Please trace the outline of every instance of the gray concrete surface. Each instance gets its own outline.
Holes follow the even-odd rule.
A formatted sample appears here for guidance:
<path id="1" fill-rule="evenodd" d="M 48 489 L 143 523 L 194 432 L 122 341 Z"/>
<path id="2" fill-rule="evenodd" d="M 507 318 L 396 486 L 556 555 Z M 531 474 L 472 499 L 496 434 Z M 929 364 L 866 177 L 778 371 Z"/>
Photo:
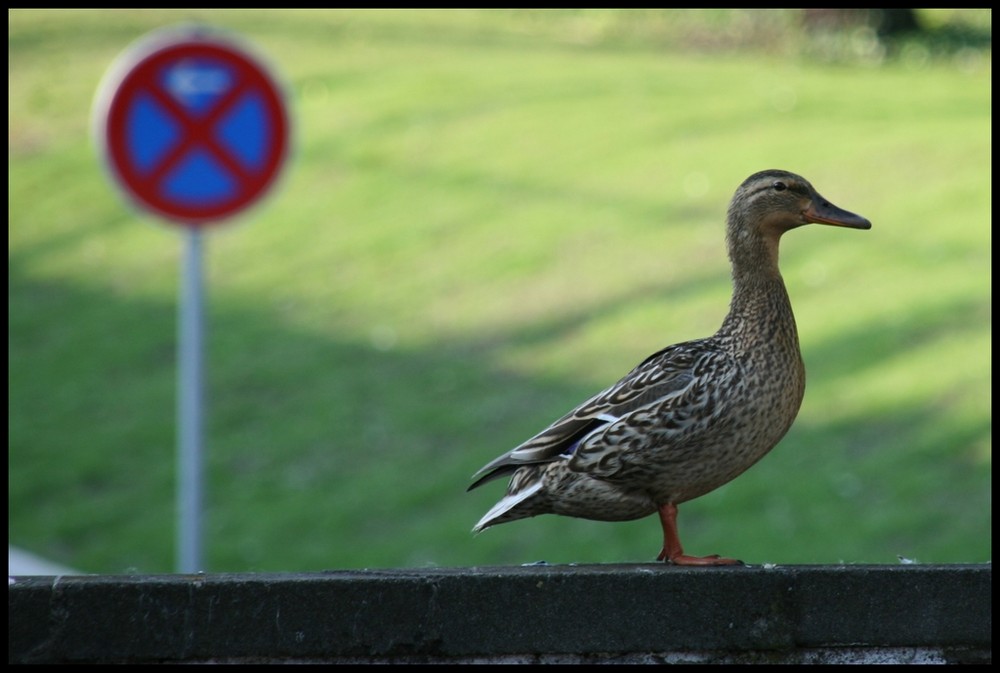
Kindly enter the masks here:
<path id="1" fill-rule="evenodd" d="M 82 573 L 74 569 L 46 559 L 22 549 L 9 546 L 9 552 L 8 575 L 78 575 Z"/>

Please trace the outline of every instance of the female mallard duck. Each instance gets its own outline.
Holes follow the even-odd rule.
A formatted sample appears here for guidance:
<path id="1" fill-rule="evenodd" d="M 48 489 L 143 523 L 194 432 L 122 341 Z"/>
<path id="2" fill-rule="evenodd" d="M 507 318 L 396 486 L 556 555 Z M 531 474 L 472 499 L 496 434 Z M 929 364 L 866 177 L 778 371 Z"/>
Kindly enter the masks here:
<path id="1" fill-rule="evenodd" d="M 474 532 L 502 523 L 546 513 L 608 521 L 632 520 L 658 512 L 665 540 L 658 559 L 682 565 L 721 565 L 741 562 L 717 556 L 699 557 L 685 555 L 676 530 L 677 505 L 705 494 L 737 477 L 769 452 L 791 427 L 804 394 L 805 375 L 792 308 L 778 266 L 780 236 L 809 222 L 869 230 L 870 221 L 827 202 L 804 178 L 786 171 L 766 170 L 748 177 L 736 191 L 728 211 L 727 241 L 734 289 L 729 312 L 715 336 L 669 346 L 647 358 L 617 383 L 588 400 L 521 445 L 490 462 L 475 475 L 470 490 L 494 478 L 513 473 L 504 496 L 475 526 Z"/>

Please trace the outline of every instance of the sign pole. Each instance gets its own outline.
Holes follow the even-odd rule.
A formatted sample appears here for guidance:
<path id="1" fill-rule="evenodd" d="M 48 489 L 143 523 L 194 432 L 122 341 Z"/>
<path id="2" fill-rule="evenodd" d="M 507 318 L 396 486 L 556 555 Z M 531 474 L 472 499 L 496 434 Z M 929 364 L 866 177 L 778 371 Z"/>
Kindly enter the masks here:
<path id="1" fill-rule="evenodd" d="M 178 373 L 178 469 L 177 496 L 178 510 L 177 571 L 184 573 L 204 571 L 202 549 L 203 459 L 202 445 L 204 409 L 203 363 L 204 307 L 202 267 L 202 231 L 197 228 L 189 228 L 186 233 L 183 259 L 179 316 L 178 351 L 179 366 Z"/>

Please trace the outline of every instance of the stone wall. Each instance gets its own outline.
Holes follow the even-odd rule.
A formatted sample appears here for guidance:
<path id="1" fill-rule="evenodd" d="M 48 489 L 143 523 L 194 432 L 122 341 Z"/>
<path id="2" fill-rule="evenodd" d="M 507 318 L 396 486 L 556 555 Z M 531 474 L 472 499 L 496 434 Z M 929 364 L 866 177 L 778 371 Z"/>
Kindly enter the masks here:
<path id="1" fill-rule="evenodd" d="M 294 662 L 504 662 L 521 663 L 599 662 L 824 663 L 863 662 L 990 662 L 992 629 L 991 565 L 807 566 L 690 568 L 653 564 L 339 571 L 296 574 L 207 574 L 201 575 L 17 577 L 9 587 L 9 663 Z"/>

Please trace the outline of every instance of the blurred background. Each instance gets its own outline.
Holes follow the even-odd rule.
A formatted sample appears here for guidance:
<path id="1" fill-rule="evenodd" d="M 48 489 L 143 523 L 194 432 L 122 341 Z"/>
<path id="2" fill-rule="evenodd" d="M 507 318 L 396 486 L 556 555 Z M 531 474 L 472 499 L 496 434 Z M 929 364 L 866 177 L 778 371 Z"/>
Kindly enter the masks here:
<path id="1" fill-rule="evenodd" d="M 711 335 L 727 312 L 730 289 L 723 225 L 728 200 L 745 176 L 777 167 L 804 174 L 827 199 L 874 222 L 868 233 L 810 226 L 784 237 L 781 264 L 797 318 L 810 383 L 796 426 L 767 458 L 732 483 L 681 508 L 680 532 L 690 554 L 721 553 L 755 563 L 984 562 L 991 558 L 991 11 L 843 11 L 43 11 L 9 10 L 9 543 L 55 562 L 91 573 L 154 573 L 174 570 L 176 338 L 181 230 L 128 208 L 103 171 L 90 129 L 90 108 L 104 71 L 125 48 L 151 30 L 187 22 L 225 29 L 252 43 L 286 80 L 295 127 L 295 150 L 278 187 L 260 206 L 206 235 L 207 321 L 207 571 L 244 571 L 653 561 L 662 541 L 657 519 L 607 524 L 544 515 L 471 535 L 470 528 L 503 493 L 502 481 L 465 493 L 472 472 L 527 438 L 666 344 Z"/>

